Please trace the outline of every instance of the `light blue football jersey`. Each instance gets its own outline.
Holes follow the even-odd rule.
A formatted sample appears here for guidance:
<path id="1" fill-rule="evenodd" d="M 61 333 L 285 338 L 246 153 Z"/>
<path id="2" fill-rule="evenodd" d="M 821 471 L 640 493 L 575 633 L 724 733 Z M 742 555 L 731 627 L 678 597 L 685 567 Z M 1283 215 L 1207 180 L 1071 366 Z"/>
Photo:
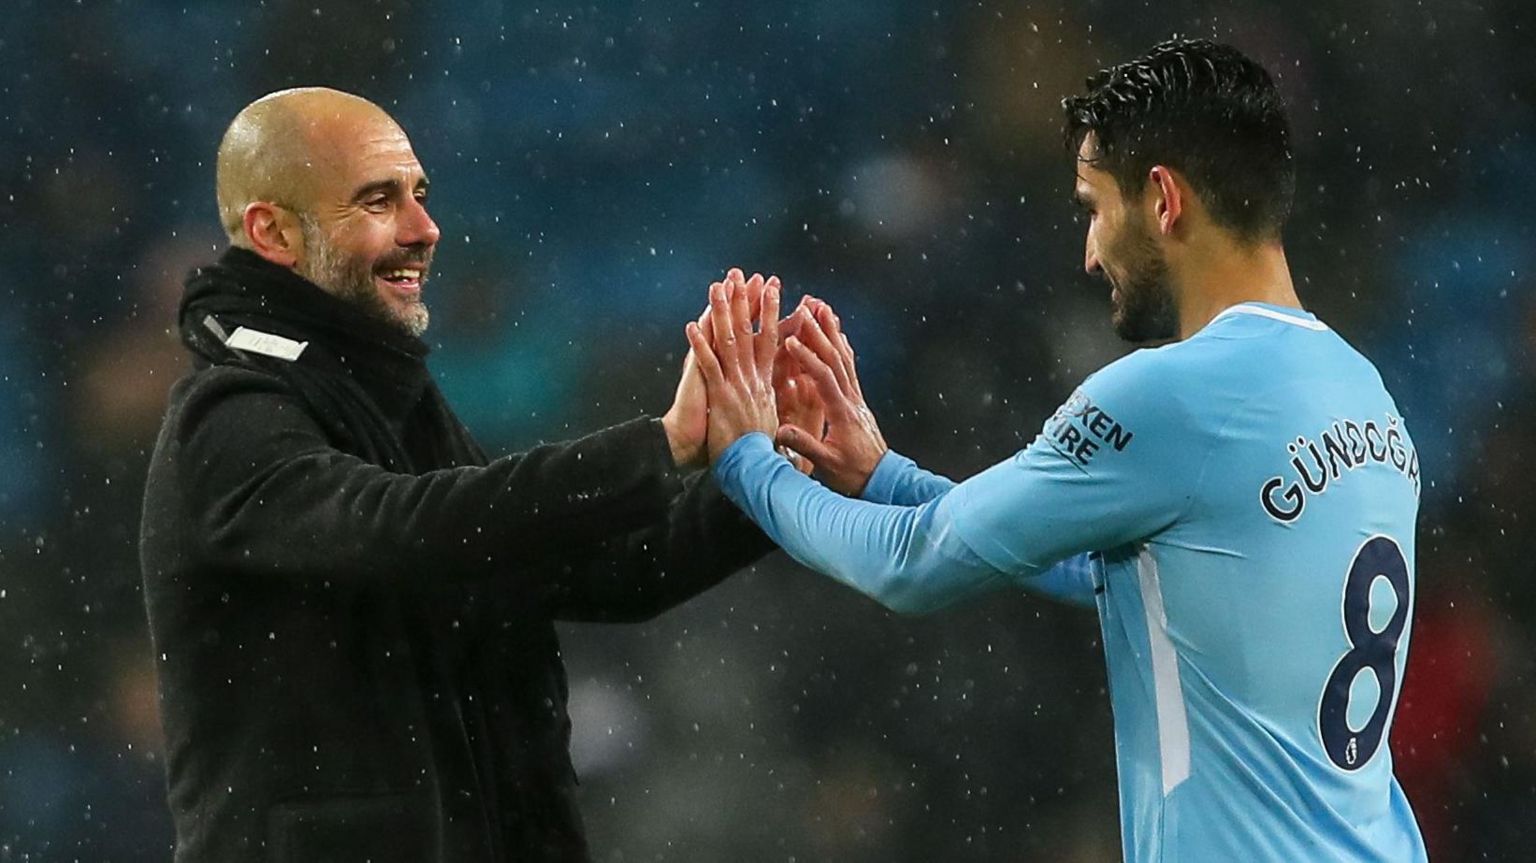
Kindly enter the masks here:
<path id="1" fill-rule="evenodd" d="M 1373 365 L 1313 316 L 1300 310 L 1247 302 L 1227 309 L 1192 338 L 1133 353 L 1087 379 L 1025 450 L 957 486 L 889 453 L 859 501 L 843 498 L 798 474 L 757 434 L 734 443 L 714 467 L 723 489 L 793 556 L 900 611 L 926 611 L 990 590 L 1017 586 L 1097 606 L 1103 633 L 1115 727 L 1125 859 L 1131 863 L 1186 861 L 1423 861 L 1427 856 L 1412 812 L 1394 776 L 1387 738 L 1401 685 L 1411 627 L 1419 463 L 1402 419 Z"/>

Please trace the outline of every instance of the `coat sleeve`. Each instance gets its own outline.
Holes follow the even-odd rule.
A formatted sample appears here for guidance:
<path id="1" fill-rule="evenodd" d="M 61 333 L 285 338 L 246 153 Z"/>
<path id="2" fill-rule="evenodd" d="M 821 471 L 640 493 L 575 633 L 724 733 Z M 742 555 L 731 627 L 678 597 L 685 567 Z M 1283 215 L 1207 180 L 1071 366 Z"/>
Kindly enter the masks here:
<path id="1" fill-rule="evenodd" d="M 772 551 L 776 546 L 721 491 L 708 471 L 688 478 L 684 491 L 673 500 L 664 517 L 642 529 L 609 539 L 589 554 L 566 558 L 559 566 L 560 577 L 551 585 L 552 606 L 558 618 L 585 621 L 630 622 L 648 619 L 689 599 Z"/>
<path id="2" fill-rule="evenodd" d="M 146 495 L 146 529 L 180 523 L 198 557 L 206 563 L 262 577 L 428 581 L 546 572 L 545 568 L 515 565 L 521 560 L 604 540 L 619 530 L 639 528 L 662 517 L 682 485 L 657 422 L 634 420 L 569 443 L 544 446 L 477 466 L 437 470 L 418 475 L 396 474 L 333 447 L 303 404 L 281 381 L 249 370 L 216 369 L 194 378 L 172 407 Z"/>

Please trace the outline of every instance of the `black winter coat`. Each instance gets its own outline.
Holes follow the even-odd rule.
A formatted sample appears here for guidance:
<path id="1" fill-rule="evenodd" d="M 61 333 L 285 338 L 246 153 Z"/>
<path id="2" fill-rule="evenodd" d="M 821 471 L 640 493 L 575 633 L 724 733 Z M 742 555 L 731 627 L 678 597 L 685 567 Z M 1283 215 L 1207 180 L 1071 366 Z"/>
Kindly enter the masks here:
<path id="1" fill-rule="evenodd" d="M 176 384 L 148 475 L 141 540 L 145 594 L 158 666 L 177 863 L 586 861 L 568 749 L 567 690 L 553 620 L 643 620 L 703 590 L 771 548 L 703 473 L 684 481 L 675 469 L 659 421 L 639 418 L 579 440 L 489 461 L 447 407 L 423 364 L 426 346 L 283 269 L 238 248 L 190 277 L 180 323 L 198 368 Z M 296 362 L 229 347 L 223 340 L 240 327 L 307 343 Z"/>

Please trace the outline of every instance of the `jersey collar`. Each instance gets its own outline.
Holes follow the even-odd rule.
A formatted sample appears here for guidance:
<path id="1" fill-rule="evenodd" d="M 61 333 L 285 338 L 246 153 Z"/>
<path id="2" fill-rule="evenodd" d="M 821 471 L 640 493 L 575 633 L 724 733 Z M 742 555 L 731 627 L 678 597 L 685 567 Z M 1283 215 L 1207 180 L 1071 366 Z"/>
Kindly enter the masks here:
<path id="1" fill-rule="evenodd" d="M 1309 312 L 1297 309 L 1256 302 L 1244 302 L 1229 307 L 1218 314 L 1210 323 L 1214 323 L 1230 316 L 1241 314 L 1259 316 L 1315 331 L 1325 331 L 1329 328 Z"/>

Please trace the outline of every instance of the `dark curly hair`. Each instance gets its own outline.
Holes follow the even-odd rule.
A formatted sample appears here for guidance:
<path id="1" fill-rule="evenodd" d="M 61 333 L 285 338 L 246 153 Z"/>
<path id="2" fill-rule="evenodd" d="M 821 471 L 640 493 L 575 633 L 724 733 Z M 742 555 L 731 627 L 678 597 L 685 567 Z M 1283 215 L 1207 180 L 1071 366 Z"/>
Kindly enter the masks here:
<path id="1" fill-rule="evenodd" d="M 1160 43 L 1139 58 L 1099 71 L 1087 79 L 1087 94 L 1062 99 L 1067 143 L 1075 156 L 1089 132 L 1094 140 L 1090 163 L 1112 175 L 1126 196 L 1140 194 L 1154 165 L 1165 165 L 1183 174 L 1202 200 L 1214 220 L 1248 241 L 1278 239 L 1294 198 L 1295 174 L 1286 109 L 1268 71 L 1233 47 L 1204 40 L 1174 39 Z"/>

